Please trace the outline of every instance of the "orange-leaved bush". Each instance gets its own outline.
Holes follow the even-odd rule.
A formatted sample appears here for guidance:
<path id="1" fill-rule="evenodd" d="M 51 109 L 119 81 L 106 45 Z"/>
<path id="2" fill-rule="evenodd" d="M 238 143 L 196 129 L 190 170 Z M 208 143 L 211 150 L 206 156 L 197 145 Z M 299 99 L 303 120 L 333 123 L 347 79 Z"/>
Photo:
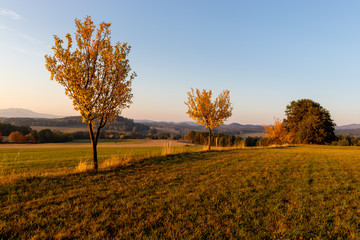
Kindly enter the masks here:
<path id="1" fill-rule="evenodd" d="M 273 144 L 277 144 L 280 145 L 288 143 L 292 143 L 293 140 L 292 133 L 288 132 L 286 129 L 286 125 L 284 122 L 277 118 L 277 120 L 275 117 L 274 121 L 275 121 L 273 126 L 265 125 L 263 126 L 265 130 L 265 135 L 269 142 Z"/>
<path id="2" fill-rule="evenodd" d="M 17 131 L 10 133 L 10 135 L 8 137 L 9 142 L 14 143 L 23 143 L 25 142 L 25 138 L 23 134 L 18 131 Z"/>

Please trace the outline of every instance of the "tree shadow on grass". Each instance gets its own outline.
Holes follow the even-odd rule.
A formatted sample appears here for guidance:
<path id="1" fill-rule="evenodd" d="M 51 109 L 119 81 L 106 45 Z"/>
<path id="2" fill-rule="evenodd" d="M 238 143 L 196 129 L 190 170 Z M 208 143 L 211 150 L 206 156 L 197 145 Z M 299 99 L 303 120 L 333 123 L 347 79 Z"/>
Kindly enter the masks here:
<path id="1" fill-rule="evenodd" d="M 275 146 L 259 147 L 248 147 L 244 149 L 255 150 L 271 150 L 282 149 L 286 149 L 297 148 L 301 146 L 294 145 L 284 146 L 278 145 L 280 146 Z"/>
<path id="2" fill-rule="evenodd" d="M 22 177 L 9 183 L 0 184 L 0 188 L 18 187 L 25 186 L 28 188 L 36 187 L 42 184 L 46 181 L 50 184 L 54 184 L 56 185 L 60 183 L 64 185 L 73 185 L 72 180 L 81 182 L 85 179 L 90 178 L 97 176 L 104 176 L 109 174 L 124 175 L 130 174 L 134 174 L 140 171 L 145 171 L 156 168 L 159 166 L 164 167 L 168 167 L 174 165 L 181 164 L 187 161 L 195 161 L 200 160 L 204 158 L 204 152 L 194 152 L 190 153 L 185 153 L 173 154 L 165 156 L 148 157 L 137 160 L 126 165 L 117 165 L 96 171 L 91 170 L 83 172 L 75 173 L 67 173 L 56 175 L 40 176 L 36 176 Z"/>
<path id="3" fill-rule="evenodd" d="M 255 151 L 262 150 L 286 149 L 300 147 L 292 145 L 290 146 L 282 146 L 267 148 L 257 148 L 259 147 L 240 149 L 229 149 L 205 151 L 181 153 L 177 154 L 170 154 L 166 156 L 160 156 L 148 157 L 136 160 L 126 165 L 117 165 L 103 169 L 100 169 L 96 172 L 92 171 L 88 171 L 77 173 L 67 173 L 55 175 L 22 177 L 11 183 L 7 183 L 0 185 L 0 189 L 13 188 L 38 188 L 44 184 L 44 189 L 50 185 L 61 186 L 65 187 L 77 185 L 81 182 L 87 182 L 88 180 L 95 181 L 98 179 L 107 175 L 115 175 L 121 178 L 130 175 L 138 174 L 140 172 L 145 173 L 146 171 L 150 171 L 167 168 L 188 162 L 191 163 L 198 161 L 208 160 L 219 157 L 221 153 L 232 154 L 236 154 L 240 151 L 247 150 Z"/>

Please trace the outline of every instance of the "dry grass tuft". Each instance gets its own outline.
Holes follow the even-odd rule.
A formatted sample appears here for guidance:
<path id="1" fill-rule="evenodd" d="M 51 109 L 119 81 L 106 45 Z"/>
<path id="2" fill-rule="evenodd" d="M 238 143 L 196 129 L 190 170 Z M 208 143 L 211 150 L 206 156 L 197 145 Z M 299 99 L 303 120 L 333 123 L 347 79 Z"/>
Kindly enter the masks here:
<path id="1" fill-rule="evenodd" d="M 86 161 L 81 160 L 76 167 L 76 170 L 74 170 L 78 173 L 85 172 L 90 170 L 94 167 Z"/>
<path id="2" fill-rule="evenodd" d="M 104 169 L 109 168 L 120 166 L 127 166 L 134 162 L 136 159 L 137 158 L 133 155 L 128 155 L 118 156 L 114 155 L 104 161 L 100 166 L 100 168 Z"/>
<path id="3" fill-rule="evenodd" d="M 217 147 L 211 147 L 211 150 L 218 151 L 230 150 L 241 149 L 245 148 L 246 147 L 236 146 L 225 147 L 219 146 Z M 207 148 L 206 149 L 207 151 Z"/>
<path id="4" fill-rule="evenodd" d="M 7 172 L 2 169 L 0 172 L 0 184 L 10 184 L 14 183 L 17 179 L 19 179 L 18 173 L 17 175 L 15 172 L 15 170 L 13 170 L 9 172 Z"/>
<path id="5" fill-rule="evenodd" d="M 182 153 L 189 152 L 189 150 L 185 148 L 176 146 L 172 146 L 171 142 L 167 142 L 163 147 L 161 152 L 161 156 L 165 156 L 165 157 L 169 155 L 173 155 Z"/>

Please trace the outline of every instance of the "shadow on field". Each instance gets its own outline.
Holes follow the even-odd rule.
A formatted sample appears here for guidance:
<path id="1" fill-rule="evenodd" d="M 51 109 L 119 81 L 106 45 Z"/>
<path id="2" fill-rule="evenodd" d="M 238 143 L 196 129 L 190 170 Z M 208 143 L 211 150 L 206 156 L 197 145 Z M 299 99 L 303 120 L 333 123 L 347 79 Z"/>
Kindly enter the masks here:
<path id="1" fill-rule="evenodd" d="M 295 148 L 299 146 L 278 146 L 266 148 L 252 147 L 242 149 L 229 149 L 205 151 L 194 152 L 174 154 L 170 154 L 166 156 L 147 157 L 130 163 L 126 165 L 121 165 L 100 169 L 96 172 L 90 170 L 85 172 L 60 174 L 45 176 L 31 176 L 18 179 L 11 183 L 5 183 L 5 185 L 28 186 L 26 187 L 32 186 L 36 187 L 36 185 L 46 182 L 49 184 L 76 185 L 76 181 L 86 181 L 86 178 L 93 177 L 97 178 L 108 175 L 116 175 L 122 177 L 148 171 L 151 170 L 164 168 L 173 166 L 187 162 L 189 163 L 204 160 L 214 157 L 218 157 L 218 153 L 236 154 L 237 152 L 247 150 L 254 151 L 265 150 L 284 149 Z"/>
<path id="2" fill-rule="evenodd" d="M 247 147 L 243 149 L 237 149 L 240 150 L 271 150 L 282 149 L 286 149 L 297 148 L 301 146 L 292 145 L 288 145 L 290 146 L 273 146 L 263 147 L 259 146 L 253 147 Z"/>
<path id="3" fill-rule="evenodd" d="M 154 169 L 167 167 L 176 165 L 181 164 L 187 161 L 195 161 L 200 160 L 206 158 L 206 155 L 213 153 L 211 152 L 193 152 L 191 153 L 185 153 L 173 154 L 165 156 L 160 156 L 144 158 L 130 163 L 126 165 L 121 165 L 109 167 L 104 169 L 100 169 L 96 172 L 91 170 L 83 172 L 75 173 L 77 172 L 56 175 L 42 176 L 34 176 L 24 177 L 17 180 L 11 183 L 5 183 L 4 186 L 6 185 L 10 188 L 17 188 L 21 189 L 23 186 L 27 188 L 32 187 L 36 188 L 40 185 L 56 185 L 60 184 L 65 187 L 68 185 L 76 185 L 76 182 L 82 182 L 87 180 L 87 178 L 95 178 L 95 179 L 103 177 L 107 175 L 112 175 L 123 176 L 136 174 L 140 172 L 148 171 Z"/>

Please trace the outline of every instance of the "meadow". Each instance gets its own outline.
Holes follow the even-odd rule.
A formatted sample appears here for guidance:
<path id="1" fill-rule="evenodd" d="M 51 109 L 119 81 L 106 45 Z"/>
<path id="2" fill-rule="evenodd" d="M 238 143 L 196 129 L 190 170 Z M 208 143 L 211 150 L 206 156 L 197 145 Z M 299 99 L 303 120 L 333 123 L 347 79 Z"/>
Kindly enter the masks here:
<path id="1" fill-rule="evenodd" d="M 19 149 L 0 149 L 0 165 L 3 170 L 3 176 L 13 177 L 11 181 L 3 181 L 0 187 L 0 235 L 2 239 L 52 239 L 75 238 L 98 239 L 171 239 L 319 239 L 360 239 L 360 147 L 308 146 L 295 146 L 279 148 L 251 148 L 204 152 L 198 147 L 182 147 L 178 154 L 164 154 L 164 147 L 114 148 L 99 148 L 100 165 L 115 156 L 133 155 L 132 161 L 116 166 L 111 164 L 103 168 L 97 173 L 76 171 L 79 161 L 90 159 L 91 153 L 89 148 Z"/>

